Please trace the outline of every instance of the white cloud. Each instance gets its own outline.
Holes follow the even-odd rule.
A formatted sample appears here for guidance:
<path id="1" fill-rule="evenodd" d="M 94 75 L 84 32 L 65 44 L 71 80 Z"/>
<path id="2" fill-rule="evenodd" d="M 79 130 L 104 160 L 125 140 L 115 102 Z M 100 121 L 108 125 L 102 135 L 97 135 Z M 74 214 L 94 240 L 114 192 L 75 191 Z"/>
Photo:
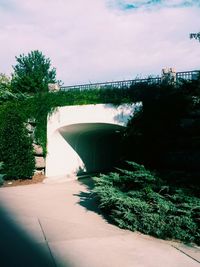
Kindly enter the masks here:
<path id="1" fill-rule="evenodd" d="M 184 8 L 169 8 L 155 9 L 150 11 L 142 9 L 132 10 L 127 13 L 119 10 L 108 8 L 107 1 L 99 0 L 15 0 L 9 2 L 9 4 L 2 9 L 0 4 L 0 41 L 1 45 L 0 56 L 0 72 L 5 72 L 9 74 L 11 71 L 11 65 L 15 64 L 15 57 L 22 53 L 26 53 L 32 50 L 37 49 L 41 50 L 46 56 L 51 58 L 53 64 L 57 69 L 58 78 L 63 80 L 65 84 L 69 84 L 133 78 L 137 75 L 159 74 L 162 67 L 169 66 L 181 70 L 195 69 L 199 68 L 200 48 L 200 42 L 189 39 L 189 33 L 199 31 L 200 19 L 199 13 L 200 9 L 196 7 Z M 13 8 L 10 8 L 11 2 Z"/>

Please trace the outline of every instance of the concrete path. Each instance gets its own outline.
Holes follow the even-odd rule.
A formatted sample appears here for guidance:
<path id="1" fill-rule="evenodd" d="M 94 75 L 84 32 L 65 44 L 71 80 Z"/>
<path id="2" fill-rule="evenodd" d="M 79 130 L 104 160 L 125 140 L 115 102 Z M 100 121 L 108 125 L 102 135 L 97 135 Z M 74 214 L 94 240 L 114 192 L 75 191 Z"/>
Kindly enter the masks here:
<path id="1" fill-rule="evenodd" d="M 40 184 L 7 188 L 0 188 L 0 267 L 44 267 L 48 266 L 57 267 L 153 267 L 195 267 L 200 266 L 200 252 L 199 248 L 191 248 L 181 244 L 164 241 L 140 234 L 120 229 L 108 223 L 98 212 L 94 212 L 95 208 L 95 204 L 90 197 L 87 187 L 78 181 L 70 181 L 65 183 L 45 184 Z"/>

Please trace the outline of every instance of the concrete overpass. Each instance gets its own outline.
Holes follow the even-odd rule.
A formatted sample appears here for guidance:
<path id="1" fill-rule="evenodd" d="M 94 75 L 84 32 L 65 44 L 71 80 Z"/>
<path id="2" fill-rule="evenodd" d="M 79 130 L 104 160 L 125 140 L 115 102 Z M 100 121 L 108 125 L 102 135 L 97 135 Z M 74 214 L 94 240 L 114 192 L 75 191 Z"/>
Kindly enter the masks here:
<path id="1" fill-rule="evenodd" d="M 113 168 L 119 159 L 120 135 L 124 128 L 127 124 L 128 120 L 133 113 L 136 106 L 135 104 L 124 104 L 117 106 L 110 104 L 98 104 L 94 105 L 70 106 L 60 107 L 48 118 L 47 129 L 47 147 L 46 170 L 47 181 L 52 181 L 55 179 L 76 179 L 77 175 L 113 169 Z"/>

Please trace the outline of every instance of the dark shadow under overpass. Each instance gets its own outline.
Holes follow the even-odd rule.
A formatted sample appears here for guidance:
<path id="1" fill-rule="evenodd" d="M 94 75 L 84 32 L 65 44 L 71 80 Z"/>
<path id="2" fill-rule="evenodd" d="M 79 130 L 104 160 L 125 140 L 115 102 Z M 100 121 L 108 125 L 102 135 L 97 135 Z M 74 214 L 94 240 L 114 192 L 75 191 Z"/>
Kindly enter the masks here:
<path id="1" fill-rule="evenodd" d="M 108 171 L 112 170 L 113 168 L 117 166 L 120 160 L 121 142 L 122 135 L 124 127 L 118 125 L 102 123 L 83 123 L 81 124 L 75 124 L 60 128 L 59 131 L 62 136 L 71 147 L 75 150 L 82 160 L 85 166 L 85 170 L 79 170 L 77 174 L 80 175 L 84 173 L 88 173 Z M 66 162 L 67 165 L 67 159 Z"/>

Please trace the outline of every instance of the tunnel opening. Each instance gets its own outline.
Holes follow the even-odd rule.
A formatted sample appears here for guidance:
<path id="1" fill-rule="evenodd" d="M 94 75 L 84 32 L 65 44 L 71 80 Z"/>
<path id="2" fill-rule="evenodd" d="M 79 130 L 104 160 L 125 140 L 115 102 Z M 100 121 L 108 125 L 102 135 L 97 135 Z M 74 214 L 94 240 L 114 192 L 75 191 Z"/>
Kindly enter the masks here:
<path id="1" fill-rule="evenodd" d="M 102 123 L 82 123 L 78 124 L 74 124 L 63 127 L 59 129 L 60 134 L 64 139 L 73 149 L 78 155 L 82 159 L 83 165 L 78 167 L 76 171 L 76 175 L 79 176 L 94 173 L 105 172 L 112 171 L 116 167 L 120 161 L 121 157 L 122 138 L 124 127 L 119 125 Z M 67 158 L 66 163 L 67 165 Z"/>

